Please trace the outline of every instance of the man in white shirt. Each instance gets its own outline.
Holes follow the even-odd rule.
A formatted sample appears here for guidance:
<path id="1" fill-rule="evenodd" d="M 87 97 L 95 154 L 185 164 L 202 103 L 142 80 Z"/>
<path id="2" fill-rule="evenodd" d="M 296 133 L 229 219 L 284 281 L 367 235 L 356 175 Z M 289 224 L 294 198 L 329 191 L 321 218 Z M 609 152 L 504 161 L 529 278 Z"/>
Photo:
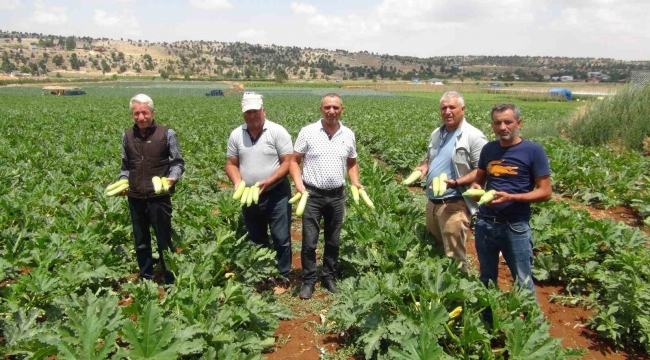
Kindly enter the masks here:
<path id="1" fill-rule="evenodd" d="M 302 241 L 301 260 L 303 272 L 303 283 L 299 295 L 300 299 L 311 299 L 317 278 L 316 251 L 320 229 L 320 220 L 324 219 L 324 237 L 325 241 L 323 259 L 322 286 L 332 293 L 337 293 L 335 279 L 338 269 L 340 234 L 345 208 L 345 178 L 346 170 L 352 184 L 360 188 L 364 188 L 359 182 L 355 136 L 353 132 L 339 121 L 343 111 L 342 99 L 338 94 L 330 93 L 323 97 L 320 108 L 323 117 L 316 122 L 302 128 L 296 141 L 290 167 L 290 173 L 298 192 L 309 192 L 309 197 L 302 218 Z M 302 174 L 299 166 L 304 159 Z"/>
<path id="2" fill-rule="evenodd" d="M 226 173 L 237 189 L 241 181 L 245 181 L 246 186 L 252 186 L 259 181 L 260 195 L 258 204 L 243 207 L 242 211 L 249 238 L 254 244 L 270 248 L 268 229 L 276 252 L 277 265 L 280 276 L 276 281 L 282 286 L 288 286 L 287 277 L 291 269 L 291 253 L 290 226 L 291 206 L 288 202 L 291 190 L 287 176 L 293 148 L 290 135 L 282 126 L 267 119 L 263 106 L 262 95 L 250 92 L 245 92 L 242 99 L 242 110 L 245 123 L 232 131 L 228 140 L 227 149 Z"/>

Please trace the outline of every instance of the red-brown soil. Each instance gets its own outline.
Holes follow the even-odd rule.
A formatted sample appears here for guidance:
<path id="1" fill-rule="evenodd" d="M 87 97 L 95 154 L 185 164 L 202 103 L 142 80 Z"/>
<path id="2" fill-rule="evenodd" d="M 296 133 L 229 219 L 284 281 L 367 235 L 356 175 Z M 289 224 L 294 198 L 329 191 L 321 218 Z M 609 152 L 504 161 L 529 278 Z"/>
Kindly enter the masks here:
<path id="1" fill-rule="evenodd" d="M 635 355 L 620 351 L 616 351 L 608 341 L 598 338 L 595 332 L 585 326 L 587 320 L 593 315 L 593 311 L 573 306 L 566 306 L 548 301 L 553 294 L 562 294 L 564 289 L 561 285 L 541 283 L 536 285 L 537 295 L 542 309 L 547 319 L 552 325 L 549 331 L 552 336 L 562 339 L 563 346 L 567 347 L 587 349 L 588 353 L 582 358 L 587 360 L 650 359 L 647 355 Z M 310 326 L 310 322 L 320 323 L 320 319 L 312 313 L 288 320 L 282 321 L 275 335 L 278 339 L 275 351 L 265 355 L 269 360 L 290 359 L 319 359 L 321 354 L 319 347 L 330 353 L 335 352 L 343 343 L 336 334 L 318 335 Z M 571 203 L 571 207 L 587 210 L 594 219 L 603 219 L 610 218 L 637 227 L 650 234 L 647 228 L 640 227 L 642 223 L 632 211 L 626 208 L 600 209 Z M 291 278 L 292 290 L 296 298 L 300 283 L 300 252 L 293 254 L 292 261 L 294 269 Z M 508 290 L 512 283 L 511 273 L 503 260 L 499 267 L 498 285 L 504 290 Z M 478 264 L 474 240 L 470 232 L 470 238 L 467 243 L 468 259 L 475 269 Z M 301 239 L 301 225 L 295 218 L 292 228 L 292 239 L 294 246 L 299 246 Z M 418 187 L 411 187 L 412 192 L 423 193 L 422 189 Z M 554 201 L 569 201 L 571 200 L 555 196 Z M 322 294 L 315 294 L 316 298 L 326 296 Z"/>

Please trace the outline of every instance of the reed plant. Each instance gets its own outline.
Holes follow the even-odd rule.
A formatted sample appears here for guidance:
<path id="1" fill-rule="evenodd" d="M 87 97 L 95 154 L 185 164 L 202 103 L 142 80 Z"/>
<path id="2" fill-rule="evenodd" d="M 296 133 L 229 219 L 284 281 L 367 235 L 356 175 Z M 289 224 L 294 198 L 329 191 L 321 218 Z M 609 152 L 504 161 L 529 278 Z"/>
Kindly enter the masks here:
<path id="1" fill-rule="evenodd" d="M 583 145 L 594 146 L 612 145 L 619 148 L 642 151 L 644 150 L 644 142 L 650 135 L 650 122 L 648 118 L 650 114 L 650 85 L 640 86 L 631 85 L 621 90 L 614 96 L 589 102 L 584 111 L 579 111 L 568 122 L 567 133 L 571 139 Z"/>

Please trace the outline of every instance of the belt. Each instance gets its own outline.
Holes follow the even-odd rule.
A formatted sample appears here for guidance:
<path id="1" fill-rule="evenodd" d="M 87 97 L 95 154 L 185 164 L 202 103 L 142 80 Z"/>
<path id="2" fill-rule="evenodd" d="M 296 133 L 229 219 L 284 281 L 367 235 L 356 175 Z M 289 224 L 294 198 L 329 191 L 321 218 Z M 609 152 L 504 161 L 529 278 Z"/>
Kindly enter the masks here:
<path id="1" fill-rule="evenodd" d="M 456 197 L 451 197 L 439 199 L 430 199 L 428 200 L 434 204 L 445 204 L 455 202 L 463 199 L 463 197 L 455 196 Z"/>
<path id="2" fill-rule="evenodd" d="M 337 188 L 329 189 L 323 189 L 304 183 L 305 188 L 319 195 L 326 196 L 338 196 L 343 195 L 344 190 L 344 186 L 341 186 Z"/>
<path id="3" fill-rule="evenodd" d="M 506 224 L 510 223 L 510 220 L 508 218 L 502 217 L 495 217 L 489 216 L 477 215 L 477 219 L 478 218 L 485 221 L 490 222 L 501 224 Z"/>

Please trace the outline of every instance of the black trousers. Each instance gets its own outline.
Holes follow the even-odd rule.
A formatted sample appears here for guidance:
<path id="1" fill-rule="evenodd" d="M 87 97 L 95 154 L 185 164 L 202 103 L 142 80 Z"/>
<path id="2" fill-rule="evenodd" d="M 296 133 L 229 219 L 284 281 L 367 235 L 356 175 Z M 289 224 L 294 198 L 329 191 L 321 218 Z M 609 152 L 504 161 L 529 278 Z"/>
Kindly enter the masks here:
<path id="1" fill-rule="evenodd" d="M 163 251 L 174 251 L 171 239 L 172 226 L 171 228 L 172 208 L 170 196 L 161 196 L 147 199 L 128 198 L 130 212 L 132 223 L 136 254 L 141 278 L 153 280 L 153 265 L 150 227 L 153 227 L 157 242 L 157 248 L 159 256 L 159 261 L 163 270 L 163 279 L 166 284 L 170 284 L 174 282 L 174 277 L 173 273 L 167 270 L 164 262 Z"/>
<path id="2" fill-rule="evenodd" d="M 345 192 L 343 187 L 332 191 L 322 190 L 306 185 L 309 196 L 302 218 L 302 242 L 301 259 L 303 275 L 303 283 L 308 284 L 315 284 L 317 277 L 316 250 L 320 231 L 320 220 L 324 219 L 324 246 L 322 279 L 334 279 L 338 272 L 338 263 L 340 240 L 340 235 L 345 209 Z"/>

